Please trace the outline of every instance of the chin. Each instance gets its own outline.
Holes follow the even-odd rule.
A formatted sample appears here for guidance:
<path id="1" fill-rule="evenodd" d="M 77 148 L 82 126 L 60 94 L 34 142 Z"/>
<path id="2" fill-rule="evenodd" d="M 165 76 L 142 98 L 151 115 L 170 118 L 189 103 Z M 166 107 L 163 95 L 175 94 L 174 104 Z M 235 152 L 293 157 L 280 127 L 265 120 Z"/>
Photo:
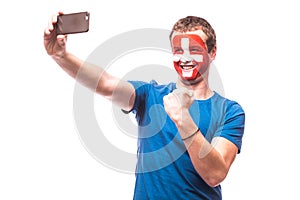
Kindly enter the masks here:
<path id="1" fill-rule="evenodd" d="M 199 75 L 195 78 L 189 78 L 180 76 L 180 81 L 185 85 L 194 85 L 199 83 L 203 81 L 203 77 L 200 75 Z"/>

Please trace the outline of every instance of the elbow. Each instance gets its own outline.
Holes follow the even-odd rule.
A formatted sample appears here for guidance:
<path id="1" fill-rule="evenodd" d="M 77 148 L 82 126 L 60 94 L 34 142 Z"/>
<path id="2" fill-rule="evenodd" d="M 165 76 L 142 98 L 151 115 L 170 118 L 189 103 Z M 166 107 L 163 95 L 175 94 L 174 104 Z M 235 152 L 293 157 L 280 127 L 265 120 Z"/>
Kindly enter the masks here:
<path id="1" fill-rule="evenodd" d="M 115 82 L 109 80 L 104 78 L 101 78 L 98 82 L 98 83 L 95 89 L 95 92 L 100 95 L 108 99 L 112 99 L 112 97 L 115 87 Z"/>
<path id="2" fill-rule="evenodd" d="M 219 185 L 220 183 L 224 181 L 227 175 L 227 173 L 225 172 L 217 174 L 216 174 L 212 176 L 207 177 L 203 180 L 211 187 L 215 187 Z"/>
<path id="3" fill-rule="evenodd" d="M 224 179 L 218 179 L 212 178 L 205 181 L 210 187 L 215 187 L 219 185 Z"/>

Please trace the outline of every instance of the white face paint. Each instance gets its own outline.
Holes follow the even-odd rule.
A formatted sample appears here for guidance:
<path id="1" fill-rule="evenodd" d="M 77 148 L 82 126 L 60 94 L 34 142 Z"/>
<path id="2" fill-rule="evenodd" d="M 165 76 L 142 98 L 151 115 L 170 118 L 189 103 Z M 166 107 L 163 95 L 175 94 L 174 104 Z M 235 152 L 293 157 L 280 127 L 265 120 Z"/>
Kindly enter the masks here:
<path id="1" fill-rule="evenodd" d="M 193 74 L 193 70 L 182 70 L 182 77 L 191 77 Z"/>
<path id="2" fill-rule="evenodd" d="M 183 54 L 174 54 L 173 59 L 174 62 L 176 62 L 180 61 L 184 63 L 189 62 L 193 60 L 195 60 L 197 62 L 203 62 L 203 55 L 195 54 L 190 54 L 189 38 L 181 38 L 181 47 L 183 51 Z"/>

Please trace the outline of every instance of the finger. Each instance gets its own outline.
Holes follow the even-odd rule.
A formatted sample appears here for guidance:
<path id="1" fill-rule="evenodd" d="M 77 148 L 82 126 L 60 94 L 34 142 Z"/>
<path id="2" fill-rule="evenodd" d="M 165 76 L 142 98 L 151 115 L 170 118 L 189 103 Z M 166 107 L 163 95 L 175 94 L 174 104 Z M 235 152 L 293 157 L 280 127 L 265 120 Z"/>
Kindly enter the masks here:
<path id="1" fill-rule="evenodd" d="M 51 22 L 52 23 L 54 24 L 57 23 L 57 18 L 59 14 L 60 16 L 60 13 L 59 13 L 52 15 Z"/>
<path id="2" fill-rule="evenodd" d="M 61 15 L 65 14 L 63 13 L 65 12 L 60 11 L 56 14 L 52 15 L 51 23 L 54 24 L 56 24 L 58 20 L 58 16 Z"/>
<path id="3" fill-rule="evenodd" d="M 66 42 L 67 38 L 66 35 L 57 35 L 57 41 L 60 46 L 64 46 Z"/>
<path id="4" fill-rule="evenodd" d="M 166 94 L 163 98 L 163 101 L 164 103 L 169 102 L 172 97 L 171 95 L 173 94 L 171 93 L 167 95 Z"/>
<path id="5" fill-rule="evenodd" d="M 186 88 L 180 88 L 173 91 L 173 93 L 177 95 L 180 94 L 186 94 L 190 97 L 192 97 L 194 94 L 193 90 L 189 90 Z"/>
<path id="6" fill-rule="evenodd" d="M 194 95 L 194 91 L 192 90 L 188 90 L 187 92 L 190 97 L 193 97 Z"/>
<path id="7" fill-rule="evenodd" d="M 184 88 L 180 88 L 173 90 L 174 91 L 170 94 L 176 94 L 174 95 L 182 94 L 184 92 Z"/>
<path id="8" fill-rule="evenodd" d="M 52 24 L 48 24 L 48 25 L 44 30 L 44 36 L 50 36 L 54 29 L 53 25 Z"/>
<path id="9" fill-rule="evenodd" d="M 48 25 L 44 32 L 45 32 L 46 35 L 50 34 L 54 29 L 54 25 L 57 21 L 57 16 L 58 14 L 54 15 L 52 15 L 50 20 L 48 21 Z"/>
<path id="10" fill-rule="evenodd" d="M 59 15 L 63 15 L 65 13 L 63 11 L 59 11 L 58 13 Z"/>
<path id="11" fill-rule="evenodd" d="M 67 35 L 57 35 L 57 39 L 61 40 L 66 39 L 67 39 Z"/>
<path id="12" fill-rule="evenodd" d="M 168 110 L 168 105 L 170 105 L 169 100 L 169 99 L 168 95 L 167 95 L 163 97 L 163 105 L 166 111 Z"/>
<path id="13" fill-rule="evenodd" d="M 49 23 L 48 21 L 48 27 L 47 27 L 50 33 L 51 32 L 54 30 L 54 26 L 51 20 Z"/>
<path id="14" fill-rule="evenodd" d="M 58 15 L 64 14 L 61 12 L 56 13 L 58 14 L 53 14 L 48 24 L 48 26 L 49 30 L 53 30 L 55 27 L 56 22 L 57 24 L 57 19 Z"/>
<path id="15" fill-rule="evenodd" d="M 167 95 L 166 94 L 163 98 L 163 102 L 165 103 L 168 102 L 170 98 L 170 94 Z"/>

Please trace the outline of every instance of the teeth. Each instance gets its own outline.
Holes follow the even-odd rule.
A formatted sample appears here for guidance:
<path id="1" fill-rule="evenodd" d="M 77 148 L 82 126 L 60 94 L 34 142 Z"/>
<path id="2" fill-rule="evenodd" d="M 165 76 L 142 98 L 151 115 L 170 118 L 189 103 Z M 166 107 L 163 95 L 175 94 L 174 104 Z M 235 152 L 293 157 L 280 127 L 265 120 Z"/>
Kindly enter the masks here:
<path id="1" fill-rule="evenodd" d="M 195 67 L 194 65 L 181 65 L 182 68 L 187 70 L 191 69 Z"/>

